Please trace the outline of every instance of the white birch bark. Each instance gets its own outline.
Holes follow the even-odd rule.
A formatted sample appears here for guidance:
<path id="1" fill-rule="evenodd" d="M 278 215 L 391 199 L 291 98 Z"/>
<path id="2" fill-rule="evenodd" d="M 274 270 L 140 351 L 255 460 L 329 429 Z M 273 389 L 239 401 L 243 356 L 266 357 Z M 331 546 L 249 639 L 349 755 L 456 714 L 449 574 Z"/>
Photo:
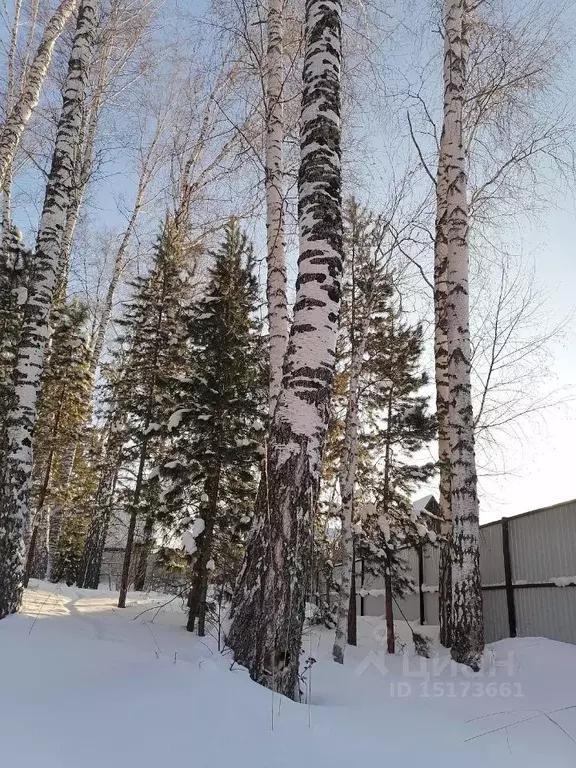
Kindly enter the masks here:
<path id="1" fill-rule="evenodd" d="M 284 230 L 284 177 L 283 154 L 284 131 L 283 120 L 283 89 L 285 73 L 283 45 L 283 0 L 269 0 L 266 92 L 266 156 L 265 161 L 267 224 L 267 292 L 269 339 L 269 414 L 273 414 L 281 387 L 283 362 L 288 340 L 289 326 L 286 293 L 285 237 Z"/>
<path id="2" fill-rule="evenodd" d="M 333 658 L 335 662 L 343 664 L 347 635 L 348 618 L 351 590 L 356 587 L 352 583 L 352 568 L 354 553 L 353 528 L 354 498 L 356 479 L 359 422 L 359 387 L 368 330 L 368 320 L 370 313 L 368 308 L 361 332 L 361 336 L 353 350 L 350 371 L 350 378 L 344 438 L 339 479 L 342 507 L 342 551 L 340 589 L 338 600 Z"/>
<path id="3" fill-rule="evenodd" d="M 0 529 L 3 533 L 0 539 L 0 618 L 19 609 L 22 593 L 24 534 L 29 516 L 29 499 L 32 470 L 32 437 L 37 415 L 36 405 L 44 364 L 46 345 L 49 334 L 49 322 L 57 276 L 64 228 L 70 201 L 74 159 L 78 144 L 88 72 L 97 20 L 98 0 L 81 0 L 64 91 L 62 109 L 57 130 L 54 150 L 37 240 L 34 276 L 25 310 L 15 371 L 15 401 L 8 418 L 8 458 L 2 469 L 3 491 L 0 501 Z"/>
<path id="4" fill-rule="evenodd" d="M 5 105 L 5 116 L 9 115 L 12 109 L 15 91 L 15 70 L 17 46 L 22 5 L 22 0 L 15 0 L 14 4 L 13 19 L 10 35 L 10 42 L 8 50 L 7 63 L 7 85 Z M 2 223 L 3 238 L 2 242 L 4 250 L 9 247 L 11 214 L 10 210 L 11 206 L 12 164 L 11 162 L 6 171 L 3 181 L 3 200 Z"/>
<path id="5" fill-rule="evenodd" d="M 75 179 L 72 202 L 70 207 L 62 243 L 60 270 L 56 292 L 56 303 L 65 301 L 66 296 L 74 236 L 81 208 L 87 188 L 92 176 L 94 161 L 94 150 L 101 112 L 105 98 L 107 82 L 109 75 L 109 63 L 113 48 L 114 34 L 108 34 L 99 57 L 98 72 L 89 108 L 85 111 L 79 144 L 79 149 L 75 164 Z M 110 25 L 115 23 L 119 4 L 115 3 L 109 21 Z"/>
<path id="6" fill-rule="evenodd" d="M 114 298 L 126 261 L 127 252 L 144 202 L 144 196 L 152 175 L 147 162 L 139 179 L 135 201 L 126 230 L 124 232 L 116 254 L 112 273 L 94 337 L 91 350 L 90 373 L 94 381 L 99 363 L 112 313 Z M 153 144 L 150 150 L 151 154 L 155 145 Z"/>
<path id="7" fill-rule="evenodd" d="M 42 39 L 28 72 L 20 95 L 0 131 L 0 187 L 3 187 L 7 174 L 10 170 L 17 149 L 26 126 L 39 100 L 41 89 L 47 74 L 55 44 L 67 21 L 72 14 L 79 0 L 63 0 L 46 26 Z"/>
<path id="8" fill-rule="evenodd" d="M 448 247 L 446 231 L 447 203 L 447 182 L 445 160 L 442 154 L 445 142 L 442 140 L 438 164 L 436 193 L 437 203 L 435 239 L 434 272 L 435 336 L 434 340 L 437 426 L 438 434 L 438 455 L 440 471 L 439 497 L 440 515 L 443 519 L 442 530 L 445 541 L 441 544 L 439 563 L 439 607 L 440 641 L 446 648 L 451 646 L 451 538 L 452 532 L 450 486 L 450 463 L 448 410 L 449 396 L 447 318 L 446 312 L 447 294 L 447 269 Z"/>
<path id="9" fill-rule="evenodd" d="M 467 175 L 462 119 L 467 53 L 464 0 L 444 0 L 445 41 L 444 46 L 444 121 L 441 152 L 445 165 L 447 192 L 446 204 L 447 288 L 446 314 L 449 361 L 449 440 L 451 479 L 452 537 L 452 659 L 479 670 L 484 644 L 478 545 L 479 535 L 479 512 L 475 458 L 473 413 L 471 397 L 468 274 L 469 269 Z"/>
<path id="10" fill-rule="evenodd" d="M 261 485 L 255 519 L 233 606 L 233 618 L 228 640 L 237 661 L 247 666 L 253 679 L 289 697 L 296 698 L 306 596 L 311 590 L 312 519 L 319 489 L 322 455 L 326 433 L 334 372 L 335 351 L 341 295 L 342 239 L 340 124 L 341 0 L 307 0 L 300 146 L 299 203 L 300 249 L 296 300 L 279 399 L 273 417 L 266 461 L 266 482 Z"/>
<path id="11" fill-rule="evenodd" d="M 40 0 L 32 0 L 27 20 L 28 26 L 28 31 L 26 43 L 24 50 L 24 55 L 21 70 L 21 85 L 24 83 L 29 70 L 30 62 L 32 57 L 36 28 L 38 20 Z"/>

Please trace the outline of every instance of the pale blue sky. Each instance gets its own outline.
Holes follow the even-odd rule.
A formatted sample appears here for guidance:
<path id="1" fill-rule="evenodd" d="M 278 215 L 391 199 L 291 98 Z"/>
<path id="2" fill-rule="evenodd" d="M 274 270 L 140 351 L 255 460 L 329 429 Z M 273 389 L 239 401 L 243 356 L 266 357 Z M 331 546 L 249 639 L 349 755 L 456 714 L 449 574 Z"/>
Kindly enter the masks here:
<path id="1" fill-rule="evenodd" d="M 486 521 L 504 515 L 512 515 L 576 497 L 575 445 L 576 441 L 576 401 L 571 400 L 576 394 L 576 329 L 573 321 L 568 327 L 563 341 L 555 346 L 555 360 L 553 366 L 558 386 L 572 388 L 569 402 L 543 413 L 541 417 L 525 422 L 526 439 L 521 446 L 517 443 L 512 444 L 506 454 L 508 466 L 516 468 L 514 473 L 495 480 L 483 481 L 484 490 L 488 491 L 481 500 L 481 520 Z M 536 271 L 539 283 L 551 293 L 546 303 L 551 316 L 566 315 L 574 311 L 576 278 L 576 207 L 573 196 L 569 193 L 559 196 L 557 206 L 541 217 L 542 221 L 523 233 L 525 244 L 537 253 Z"/>

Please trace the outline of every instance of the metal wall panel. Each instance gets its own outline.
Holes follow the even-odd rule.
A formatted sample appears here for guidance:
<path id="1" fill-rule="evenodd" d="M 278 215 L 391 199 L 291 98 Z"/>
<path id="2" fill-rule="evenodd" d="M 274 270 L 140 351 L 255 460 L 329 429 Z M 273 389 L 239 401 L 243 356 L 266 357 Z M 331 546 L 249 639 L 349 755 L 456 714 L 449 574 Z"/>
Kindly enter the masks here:
<path id="1" fill-rule="evenodd" d="M 504 589 L 499 589 L 495 590 L 483 590 L 483 599 L 485 630 L 485 642 L 490 643 L 509 637 L 509 626 L 506 597 L 506 593 Z"/>
<path id="2" fill-rule="evenodd" d="M 383 590 L 385 586 L 383 576 L 376 576 L 366 573 L 364 581 L 364 589 L 371 590 Z"/>
<path id="3" fill-rule="evenodd" d="M 522 581 L 531 583 L 546 582 L 555 577 L 576 575 L 576 504 L 570 503 L 515 518 L 509 520 L 512 573 L 514 582 Z"/>
<path id="4" fill-rule="evenodd" d="M 429 625 L 439 625 L 438 597 L 437 593 L 424 593 L 425 616 L 426 624 Z"/>
<path id="5" fill-rule="evenodd" d="M 515 590 L 515 598 L 518 635 L 526 637 L 541 636 L 560 641 L 576 644 L 576 587 L 560 587 L 552 586 L 540 588 L 524 588 Z"/>
<path id="6" fill-rule="evenodd" d="M 374 596 L 370 595 L 365 597 L 364 598 L 364 615 L 369 616 L 383 616 L 385 613 L 385 596 Z"/>
<path id="7" fill-rule="evenodd" d="M 403 549 L 400 553 L 400 557 L 407 567 L 407 574 L 417 585 L 418 581 L 418 555 L 417 550 L 413 548 Z"/>
<path id="8" fill-rule="evenodd" d="M 424 548 L 424 585 L 438 587 L 439 577 L 439 560 L 440 548 L 437 546 L 431 546 L 429 545 Z"/>
<path id="9" fill-rule="evenodd" d="M 505 577 L 502 544 L 502 526 L 500 521 L 489 524 L 480 528 L 480 539 L 479 543 L 480 559 L 481 581 L 484 586 L 489 585 L 504 584 Z"/>

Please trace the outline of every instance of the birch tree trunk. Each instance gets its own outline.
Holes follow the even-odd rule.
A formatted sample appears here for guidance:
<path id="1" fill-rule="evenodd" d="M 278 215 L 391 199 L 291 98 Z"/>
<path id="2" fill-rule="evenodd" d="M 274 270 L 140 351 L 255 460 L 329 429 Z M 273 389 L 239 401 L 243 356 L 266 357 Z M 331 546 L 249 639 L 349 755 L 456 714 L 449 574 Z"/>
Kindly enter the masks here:
<path id="1" fill-rule="evenodd" d="M 74 157 L 78 142 L 89 66 L 97 17 L 98 0 L 82 0 L 80 7 L 64 92 L 63 101 L 38 235 L 33 279 L 25 310 L 15 371 L 15 401 L 8 418 L 8 456 L 2 471 L 2 488 L 0 502 L 0 528 L 3 532 L 0 542 L 0 618 L 19 609 L 22 593 L 24 534 L 29 515 L 29 499 L 32 468 L 32 437 L 37 415 L 36 404 L 43 370 L 46 345 L 49 334 L 49 320 L 58 270 L 62 239 L 70 198 Z"/>
<path id="2" fill-rule="evenodd" d="M 269 413 L 272 418 L 281 387 L 283 362 L 288 340 L 289 326 L 286 293 L 285 239 L 284 230 L 284 181 L 283 148 L 284 135 L 283 116 L 284 57 L 283 46 L 283 0 L 269 0 L 268 13 L 267 75 L 266 88 L 267 109 L 266 114 L 266 156 L 265 160 L 267 225 L 267 293 L 269 336 Z"/>
<path id="3" fill-rule="evenodd" d="M 47 24 L 40 44 L 27 74 L 22 91 L 2 127 L 0 134 L 0 187 L 3 187 L 7 175 L 10 171 L 15 154 L 26 126 L 39 100 L 41 90 L 49 68 L 54 47 L 57 40 L 63 30 L 66 23 L 77 6 L 78 0 L 63 0 Z"/>
<path id="4" fill-rule="evenodd" d="M 112 273 L 92 343 L 90 366 L 90 373 L 94 381 L 95 379 L 113 309 L 114 298 L 126 261 L 126 257 L 131 239 L 133 235 L 138 217 L 142 208 L 144 195 L 149 177 L 141 176 L 139 183 L 134 206 L 126 229 L 123 234 L 115 259 Z"/>
<path id="5" fill-rule="evenodd" d="M 127 252 L 143 202 L 145 192 L 152 175 L 150 166 L 146 163 L 145 168 L 140 178 L 134 205 L 128 224 L 116 253 L 113 270 L 91 345 L 89 373 L 93 389 L 112 312 L 115 293 L 125 265 Z M 69 213 L 63 237 L 62 254 L 57 292 L 60 300 L 65 301 L 69 265 L 66 255 L 70 255 L 71 240 L 78 215 L 81 200 L 76 199 Z M 100 535 L 97 529 L 91 526 L 88 539 L 90 543 L 89 549 L 95 544 L 94 554 L 95 560 L 91 561 L 92 565 L 88 565 L 89 550 L 83 553 L 82 565 L 92 573 L 99 572 L 103 548 L 98 544 Z M 80 195 L 86 187 L 90 177 L 90 171 L 86 171 L 85 163 L 92 163 L 92 150 L 96 125 L 89 138 L 90 144 L 84 159 Z M 71 480 L 73 465 L 78 448 L 79 437 L 70 444 L 64 463 L 68 462 L 70 470 L 67 480 Z M 105 514 L 105 529 L 107 534 L 108 522 Z M 60 518 L 59 532 L 62 521 Z M 79 194 L 76 190 L 75 198 Z M 60 507 L 60 516 L 63 511 Z M 141 580 L 138 575 L 138 584 Z"/>
<path id="6" fill-rule="evenodd" d="M 339 480 L 342 505 L 342 557 L 340 587 L 337 611 L 335 637 L 333 648 L 333 659 L 338 663 L 343 664 L 346 641 L 350 599 L 352 586 L 352 569 L 354 553 L 353 536 L 354 495 L 356 479 L 359 418 L 359 386 L 368 329 L 366 320 L 363 325 L 361 338 L 358 344 L 353 347 L 344 439 Z"/>
<path id="7" fill-rule="evenodd" d="M 248 543 L 246 557 L 233 604 L 233 618 L 228 640 L 237 661 L 248 668 L 251 678 L 282 694 L 296 699 L 306 595 L 311 586 L 312 520 L 319 488 L 322 456 L 327 427 L 334 372 L 335 351 L 341 295 L 342 255 L 342 234 L 340 120 L 341 0 L 307 0 L 301 129 L 301 161 L 299 179 L 300 256 L 296 298 L 281 390 L 273 417 L 265 467 L 266 481 L 261 487 L 256 505 L 255 524 Z"/>
<path id="8" fill-rule="evenodd" d="M 447 294 L 447 267 L 448 249 L 446 229 L 447 205 L 447 181 L 445 163 L 443 152 L 445 142 L 442 138 L 438 164 L 436 193 L 437 199 L 434 262 L 435 335 L 434 340 L 437 424 L 438 436 L 438 454 L 440 473 L 439 495 L 440 515 L 443 519 L 442 530 L 445 540 L 440 547 L 439 570 L 439 607 L 440 641 L 446 648 L 451 646 L 451 544 L 452 530 L 450 488 L 450 462 L 448 410 L 449 396 L 447 318 L 446 312 Z"/>
<path id="9" fill-rule="evenodd" d="M 17 47 L 20 23 L 20 18 L 22 6 L 22 0 L 14 0 L 13 19 L 10 34 L 10 42 L 8 50 L 7 63 L 7 84 L 5 102 L 5 115 L 10 115 L 14 101 L 15 87 L 15 71 Z M 10 163 L 6 171 L 3 181 L 2 237 L 2 246 L 5 251 L 9 246 L 11 234 L 10 230 L 11 216 L 12 163 Z"/>
<path id="10" fill-rule="evenodd" d="M 450 493 L 453 525 L 452 534 L 452 657 L 455 661 L 466 664 L 475 670 L 479 670 L 484 644 L 482 601 L 479 564 L 479 512 L 475 458 L 473 413 L 471 397 L 468 274 L 468 209 L 466 160 L 462 124 L 462 115 L 468 47 L 466 38 L 465 0 L 444 0 L 445 41 L 444 46 L 444 121 L 441 152 L 445 162 L 447 193 L 446 216 L 447 260 L 447 296 L 446 307 L 449 362 L 449 441 L 451 480 Z"/>
<path id="11" fill-rule="evenodd" d="M 63 237 L 60 268 L 56 293 L 57 297 L 56 303 L 65 301 L 69 274 L 74 235 L 87 188 L 92 176 L 94 164 L 94 152 L 101 113 L 105 101 L 110 59 L 114 46 L 114 35 L 109 33 L 106 37 L 99 56 L 98 71 L 89 108 L 85 110 L 75 167 L 76 178 L 74 188 L 74 193 L 67 220 L 66 227 Z M 108 15 L 108 25 L 112 26 L 118 22 L 119 1 L 115 1 Z"/>

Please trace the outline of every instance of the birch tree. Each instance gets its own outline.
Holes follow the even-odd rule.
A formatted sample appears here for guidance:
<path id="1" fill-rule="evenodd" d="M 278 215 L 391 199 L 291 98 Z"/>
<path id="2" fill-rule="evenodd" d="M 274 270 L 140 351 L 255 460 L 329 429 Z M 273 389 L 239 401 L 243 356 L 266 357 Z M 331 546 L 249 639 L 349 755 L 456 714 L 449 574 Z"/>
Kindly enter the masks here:
<path id="1" fill-rule="evenodd" d="M 22 6 L 22 0 L 15 0 L 13 11 L 13 18 L 10 33 L 10 41 L 7 56 L 7 81 L 5 101 L 5 116 L 9 115 L 12 109 L 14 101 L 16 81 L 16 56 Z M 3 183 L 2 237 L 3 237 L 3 248 L 8 250 L 11 237 L 10 227 L 11 215 L 10 211 L 11 201 L 11 184 L 12 182 L 11 163 L 6 172 Z"/>
<path id="2" fill-rule="evenodd" d="M 300 99 L 301 83 L 294 76 L 301 49 L 301 26 L 290 12 L 293 4 L 290 0 L 233 0 L 236 19 L 236 44 L 240 49 L 241 62 L 239 66 L 245 75 L 243 96 L 248 104 L 256 103 L 257 123 L 255 140 L 250 146 L 259 171 L 263 171 L 266 209 L 267 245 L 267 307 L 269 334 L 270 383 L 269 410 L 273 412 L 282 381 L 282 366 L 289 333 L 285 254 L 286 230 L 286 211 L 288 207 L 288 192 L 294 164 L 290 147 L 297 142 L 290 142 L 298 119 L 296 107 Z M 261 138 L 264 152 L 258 146 Z M 265 27 L 267 34 L 261 33 Z"/>
<path id="3" fill-rule="evenodd" d="M 62 237 L 70 201 L 74 156 L 78 146 L 85 92 L 98 13 L 98 0 L 81 0 L 64 92 L 62 106 L 37 240 L 34 274 L 24 315 L 15 370 L 15 401 L 8 417 L 8 447 L 6 460 L 2 468 L 3 492 L 0 502 L 0 527 L 3 532 L 0 542 L 0 618 L 19 609 L 22 592 L 24 534 L 28 523 L 30 486 L 32 473 L 32 437 L 36 419 L 36 404 L 43 370 L 46 345 L 49 334 L 49 321 L 61 253 Z"/>
<path id="4" fill-rule="evenodd" d="M 237 661 L 247 667 L 253 679 L 282 694 L 296 698 L 306 594 L 311 588 L 312 522 L 318 494 L 334 372 L 334 360 L 341 293 L 342 257 L 341 165 L 340 152 L 341 3 L 337 0 L 306 0 L 306 24 L 300 147 L 299 202 L 300 252 L 296 299 L 280 394 L 272 422 L 265 466 L 265 480 L 257 501 L 254 526 L 248 544 L 244 567 L 232 608 L 232 623 L 227 640 Z"/>
<path id="5" fill-rule="evenodd" d="M 440 473 L 439 490 L 440 515 L 443 520 L 442 532 L 444 539 L 440 547 L 439 568 L 439 609 L 440 641 L 446 648 L 451 646 L 451 537 L 452 533 L 450 481 L 451 476 L 448 414 L 449 394 L 447 321 L 447 289 L 448 246 L 446 229 L 447 207 L 447 175 L 443 153 L 439 152 L 436 186 L 437 207 L 434 248 L 434 304 L 435 320 L 434 349 L 438 446 L 438 460 Z"/>
<path id="6" fill-rule="evenodd" d="M 468 47 L 465 0 L 444 0 L 444 120 L 440 146 L 440 172 L 446 174 L 446 241 L 447 245 L 446 292 L 446 326 L 447 330 L 449 391 L 448 404 L 450 479 L 450 492 L 452 519 L 452 591 L 451 652 L 453 660 L 466 664 L 475 670 L 479 669 L 484 646 L 482 602 L 479 563 L 479 511 L 474 443 L 474 423 L 471 392 L 471 355 L 469 321 L 468 273 L 469 269 L 468 232 L 467 165 L 462 120 Z"/>
<path id="7" fill-rule="evenodd" d="M 537 187 L 547 178 L 550 164 L 561 169 L 566 167 L 566 155 L 570 152 L 573 123 L 563 106 L 553 101 L 563 58 L 561 15 L 551 14 L 544 3 L 531 4 L 519 14 L 510 15 L 502 4 L 483 3 L 467 12 L 467 35 L 470 52 L 466 66 L 462 122 L 467 168 L 469 239 L 474 283 L 471 333 L 473 353 L 472 389 L 476 418 L 477 454 L 487 455 L 494 470 L 494 441 L 477 416 L 485 409 L 486 398 L 492 404 L 506 400 L 507 422 L 522 420 L 533 409 L 524 397 L 511 400 L 507 394 L 486 391 L 486 383 L 492 391 L 500 386 L 489 361 L 492 342 L 490 334 L 493 318 L 500 315 L 500 276 L 493 268 L 493 262 L 510 261 L 509 248 L 495 238 L 495 228 L 512 217 L 523 216 L 538 197 Z M 440 602 L 440 639 L 446 645 L 450 644 L 449 622 L 451 601 L 448 556 L 451 527 L 446 423 L 448 358 L 443 299 L 446 293 L 446 179 L 432 104 L 419 90 L 412 95 L 425 118 L 417 140 L 409 118 L 410 135 L 429 178 L 435 181 L 436 219 L 435 233 L 426 233 L 435 246 L 435 343 L 441 508 L 445 521 L 439 580 Z M 502 335 L 498 344 L 505 337 L 507 350 L 526 345 L 518 323 L 508 334 Z M 516 356 L 500 349 L 501 361 L 510 366 L 502 378 L 514 380 L 518 374 Z M 440 155 L 435 179 L 426 162 L 426 147 L 431 145 Z M 520 295 L 514 312 L 524 316 L 526 308 Z M 532 402 L 539 409 L 544 401 L 539 392 Z M 543 341 L 550 338 L 550 327 L 539 336 Z M 557 392 L 549 402 L 558 402 Z"/>
<path id="8" fill-rule="evenodd" d="M 102 306 L 99 311 L 92 341 L 91 364 L 93 376 L 96 373 L 104 347 L 107 332 L 112 316 L 114 298 L 127 260 L 130 243 L 133 237 L 138 219 L 146 202 L 146 193 L 153 179 L 154 173 L 159 164 L 160 158 L 158 151 L 158 145 L 163 129 L 162 123 L 159 118 L 149 146 L 142 149 L 142 159 L 134 203 L 127 223 L 114 258 L 113 267 Z"/>
<path id="9" fill-rule="evenodd" d="M 342 507 L 342 549 L 341 566 L 342 574 L 340 586 L 336 622 L 335 642 L 333 648 L 333 659 L 338 663 L 343 664 L 348 625 L 350 597 L 353 584 L 354 539 L 353 532 L 354 500 L 356 473 L 359 423 L 359 385 L 367 333 L 365 331 L 354 348 L 352 355 L 343 451 L 339 479 Z"/>
<path id="10" fill-rule="evenodd" d="M 21 93 L 8 115 L 4 124 L 0 130 L 0 187 L 3 187 L 7 175 L 10 171 L 15 154 L 25 129 L 39 101 L 41 90 L 48 72 L 54 47 L 68 20 L 78 5 L 78 0 L 63 0 L 47 24 L 39 46 L 27 72 Z"/>
<path id="11" fill-rule="evenodd" d="M 283 0 L 269 0 L 268 13 L 267 76 L 266 99 L 266 156 L 265 161 L 267 225 L 267 290 L 270 360 L 270 375 L 269 412 L 273 414 L 280 390 L 282 378 L 282 367 L 288 339 L 289 326 L 286 293 L 286 275 L 284 221 L 284 190 L 283 146 L 284 140 L 283 114 L 284 55 L 283 50 Z"/>
<path id="12" fill-rule="evenodd" d="M 147 88 L 151 90 L 150 74 L 151 66 L 145 55 L 145 45 L 153 14 L 149 0 L 111 0 L 110 6 L 100 25 L 95 45 L 91 82 L 81 130 L 80 149 L 76 156 L 72 202 L 69 209 L 63 238 L 61 264 L 55 303 L 63 302 L 66 296 L 75 232 L 85 197 L 102 160 L 115 151 L 110 146 L 122 141 L 125 128 L 120 119 L 122 110 L 136 111 L 143 99 L 139 100 L 143 93 L 136 90 L 137 78 L 147 75 Z M 145 146 L 138 147 L 142 175 L 139 179 L 135 207 L 139 209 L 143 205 L 141 186 L 149 185 L 149 178 L 143 181 L 142 176 L 151 175 L 151 170 L 147 166 L 158 139 L 152 140 L 148 155 L 143 157 L 146 152 Z M 135 223 L 129 218 L 127 237 L 129 241 Z M 129 87 L 131 101 L 127 104 L 123 94 Z M 107 144 L 102 147 L 102 135 L 106 136 Z"/>

